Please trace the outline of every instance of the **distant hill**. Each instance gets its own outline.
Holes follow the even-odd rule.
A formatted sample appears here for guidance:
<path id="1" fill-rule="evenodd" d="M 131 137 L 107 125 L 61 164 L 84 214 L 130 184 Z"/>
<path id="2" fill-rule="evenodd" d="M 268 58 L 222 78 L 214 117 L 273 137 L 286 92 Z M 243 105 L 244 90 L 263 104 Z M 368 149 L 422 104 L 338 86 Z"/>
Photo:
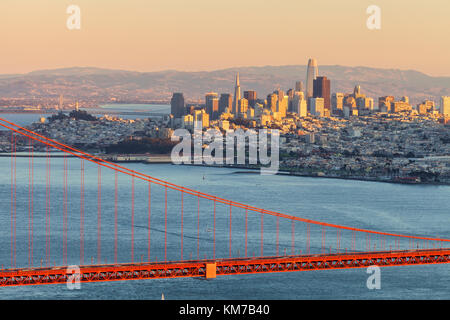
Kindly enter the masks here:
<path id="1" fill-rule="evenodd" d="M 83 67 L 36 71 L 25 74 L 5 75 L 0 75 L 0 98 L 57 98 L 62 93 L 67 100 L 81 100 L 90 99 L 100 103 L 109 101 L 113 98 L 123 101 L 147 101 L 154 100 L 169 101 L 171 96 L 172 92 L 183 92 L 188 101 L 203 99 L 205 93 L 212 91 L 220 93 L 224 92 L 233 93 L 235 73 L 240 72 L 242 90 L 256 90 L 259 97 L 265 98 L 269 93 L 278 88 L 285 90 L 294 87 L 296 81 L 305 81 L 306 75 L 306 66 L 293 65 L 286 66 L 241 67 L 205 72 L 184 72 L 171 70 L 159 72 L 139 72 Z M 332 81 L 332 92 L 351 92 L 356 84 L 361 85 L 362 91 L 375 99 L 384 95 L 393 95 L 397 97 L 408 95 L 413 103 L 417 103 L 429 97 L 438 101 L 441 95 L 450 95 L 450 77 L 434 77 L 412 70 L 381 69 L 364 67 L 324 66 L 319 66 L 319 74 L 326 76 Z"/>

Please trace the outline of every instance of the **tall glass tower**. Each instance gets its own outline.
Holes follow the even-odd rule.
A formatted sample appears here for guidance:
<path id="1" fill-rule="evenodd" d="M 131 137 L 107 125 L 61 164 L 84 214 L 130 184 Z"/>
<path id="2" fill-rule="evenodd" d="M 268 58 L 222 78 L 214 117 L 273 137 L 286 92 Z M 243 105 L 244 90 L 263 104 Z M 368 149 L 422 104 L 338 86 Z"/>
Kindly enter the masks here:
<path id="1" fill-rule="evenodd" d="M 313 97 L 313 84 L 318 75 L 318 67 L 316 59 L 312 58 L 308 61 L 307 75 L 306 82 L 306 97 L 307 101 L 310 97 Z"/>

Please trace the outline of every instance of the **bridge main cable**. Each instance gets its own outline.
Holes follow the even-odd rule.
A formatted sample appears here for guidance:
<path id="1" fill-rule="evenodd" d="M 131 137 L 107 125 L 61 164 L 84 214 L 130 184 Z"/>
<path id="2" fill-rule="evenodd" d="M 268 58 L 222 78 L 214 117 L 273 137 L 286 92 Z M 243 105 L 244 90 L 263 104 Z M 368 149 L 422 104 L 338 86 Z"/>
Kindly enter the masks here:
<path id="1" fill-rule="evenodd" d="M 376 231 L 339 225 L 322 222 L 298 217 L 260 208 L 225 199 L 205 193 L 181 186 L 141 173 L 116 164 L 67 145 L 61 143 L 20 126 L 14 123 L 8 121 L 0 117 L 0 125 L 15 132 L 51 147 L 74 156 L 122 173 L 133 177 L 178 191 L 209 200 L 239 208 L 244 209 L 263 214 L 266 214 L 290 220 L 333 228 L 387 236 L 403 238 L 443 242 L 450 242 L 450 239 L 413 236 Z"/>

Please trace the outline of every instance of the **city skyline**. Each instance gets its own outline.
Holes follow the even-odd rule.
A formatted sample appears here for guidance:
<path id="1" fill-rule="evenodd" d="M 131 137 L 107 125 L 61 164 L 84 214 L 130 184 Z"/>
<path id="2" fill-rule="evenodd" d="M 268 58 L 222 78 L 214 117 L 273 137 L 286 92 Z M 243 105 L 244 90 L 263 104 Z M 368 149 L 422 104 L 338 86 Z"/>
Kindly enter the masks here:
<path id="1" fill-rule="evenodd" d="M 230 94 L 221 92 L 221 100 L 228 95 L 228 107 L 220 107 L 219 94 L 215 92 L 205 93 L 205 104 L 190 105 L 190 111 L 187 112 L 184 102 L 179 107 L 174 101 L 179 93 L 174 93 L 171 102 L 171 114 L 174 119 L 174 124 L 190 129 L 201 111 L 202 120 L 200 120 L 203 128 L 209 127 L 210 120 L 221 120 L 219 124 L 223 130 L 228 130 L 230 118 L 257 120 L 260 125 L 266 125 L 294 116 L 307 117 L 308 115 L 322 117 L 336 116 L 346 118 L 362 115 L 366 116 L 377 112 L 388 113 L 398 113 L 405 112 L 422 116 L 430 114 L 440 115 L 444 124 L 448 123 L 450 97 L 442 95 L 440 107 L 432 100 L 424 100 L 415 106 L 411 104 L 408 96 L 403 96 L 397 101 L 394 96 L 384 96 L 378 97 L 378 106 L 375 106 L 374 99 L 361 92 L 361 86 L 356 84 L 352 93 L 334 92 L 331 96 L 331 80 L 324 76 L 318 76 L 318 61 L 314 58 L 309 58 L 306 73 L 306 79 L 307 85 L 304 93 L 301 81 L 295 81 L 295 90 L 291 88 L 285 93 L 280 87 L 267 95 L 267 100 L 257 99 L 257 92 L 253 90 L 244 91 L 244 98 L 241 98 L 240 73 L 236 73 L 233 101 Z M 179 121 L 175 124 L 175 120 L 181 120 Z M 222 101 L 222 105 L 227 104 Z"/>
<path id="2" fill-rule="evenodd" d="M 445 16 L 450 8 L 448 1 L 438 0 L 434 7 L 420 1 L 398 1 L 394 3 L 384 0 L 378 1 L 377 5 L 381 8 L 382 20 L 381 30 L 369 30 L 366 26 L 368 2 L 352 0 L 345 6 L 329 0 L 320 3 L 300 3 L 289 0 L 279 4 L 269 0 L 263 4 L 255 1 L 214 3 L 198 0 L 187 9 L 179 0 L 147 2 L 133 0 L 121 3 L 101 0 L 94 3 L 84 0 L 75 1 L 81 9 L 81 30 L 71 31 L 66 28 L 68 2 L 5 0 L 0 5 L 0 18 L 2 30 L 9 30 L 4 33 L 0 73 L 5 74 L 23 73 L 38 70 L 77 66 L 95 66 L 105 68 L 134 70 L 146 72 L 172 69 L 198 71 L 243 66 L 286 65 L 295 64 L 300 56 L 314 56 L 324 65 L 336 64 L 382 68 L 414 69 L 427 74 L 437 76 L 450 76 L 450 65 L 446 62 L 450 52 L 448 42 L 444 41 L 450 22 Z M 280 46 L 262 46 L 273 38 L 277 38 L 279 43 L 288 50 L 280 50 Z M 241 48 L 251 40 L 255 49 L 242 51 Z M 305 29 L 318 23 L 319 16 L 323 27 Z M 233 16 L 238 24 L 225 23 Z M 418 23 L 425 18 L 428 23 Z"/>
<path id="3" fill-rule="evenodd" d="M 385 0 L 305 1 L 209 0 L 0 0 L 0 168 L 0 235 L 2 239 L 0 282 L 6 300 L 175 300 L 161 309 L 170 318 L 284 317 L 289 308 L 276 306 L 273 300 L 440 300 L 449 298 L 450 232 L 448 227 L 450 203 L 450 46 L 450 0 Z M 293 312 L 299 313 L 299 303 L 290 304 Z"/>

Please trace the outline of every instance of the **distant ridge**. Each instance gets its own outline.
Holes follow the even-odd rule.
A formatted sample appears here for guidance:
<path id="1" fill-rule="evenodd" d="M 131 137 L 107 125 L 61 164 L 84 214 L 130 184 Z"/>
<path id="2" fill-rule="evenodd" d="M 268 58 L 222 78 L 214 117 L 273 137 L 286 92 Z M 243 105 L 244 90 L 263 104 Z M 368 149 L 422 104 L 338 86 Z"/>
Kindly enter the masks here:
<path id="1" fill-rule="evenodd" d="M 172 92 L 183 92 L 189 101 L 203 99 L 205 93 L 211 91 L 233 93 L 235 74 L 240 73 L 242 90 L 256 90 L 260 98 L 265 98 L 267 94 L 278 88 L 286 90 L 294 87 L 296 81 L 306 81 L 306 65 L 286 65 L 286 66 L 238 67 L 218 70 L 193 72 L 170 70 L 154 72 L 143 72 L 85 67 L 77 67 L 35 71 L 23 74 L 0 75 L 0 98 L 56 98 L 62 93 L 67 100 L 80 100 L 87 99 L 99 102 L 107 102 L 114 98 L 118 100 L 148 101 L 152 100 L 169 101 Z M 429 98 L 437 101 L 441 95 L 450 95 L 450 77 L 435 77 L 413 70 L 383 69 L 360 66 L 350 67 L 337 65 L 321 66 L 319 60 L 319 75 L 326 75 L 332 82 L 332 92 L 351 92 L 356 84 L 361 85 L 362 91 L 375 99 L 382 95 L 409 96 L 413 104 Z"/>

